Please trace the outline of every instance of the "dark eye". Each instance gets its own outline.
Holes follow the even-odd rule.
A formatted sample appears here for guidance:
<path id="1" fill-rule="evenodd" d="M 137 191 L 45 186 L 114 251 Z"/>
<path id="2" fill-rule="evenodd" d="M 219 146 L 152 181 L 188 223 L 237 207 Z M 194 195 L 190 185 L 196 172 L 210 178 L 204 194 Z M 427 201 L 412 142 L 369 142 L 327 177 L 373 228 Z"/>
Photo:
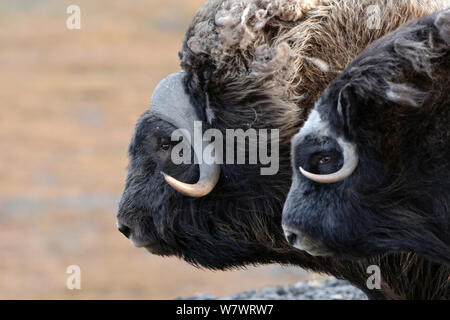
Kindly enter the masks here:
<path id="1" fill-rule="evenodd" d="M 164 151 L 168 151 L 170 149 L 171 145 L 169 144 L 162 144 L 160 147 L 160 149 Z"/>
<path id="2" fill-rule="evenodd" d="M 322 165 L 328 164 L 332 159 L 330 156 L 323 156 L 325 157 L 321 157 L 319 160 L 319 164 Z"/>

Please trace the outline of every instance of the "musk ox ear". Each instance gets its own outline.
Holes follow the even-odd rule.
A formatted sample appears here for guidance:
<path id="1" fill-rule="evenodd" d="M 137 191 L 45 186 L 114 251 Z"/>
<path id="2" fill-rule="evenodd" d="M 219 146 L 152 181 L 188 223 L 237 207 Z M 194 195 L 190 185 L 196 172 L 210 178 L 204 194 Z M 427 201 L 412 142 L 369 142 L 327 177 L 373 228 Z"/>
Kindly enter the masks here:
<path id="1" fill-rule="evenodd" d="M 337 106 L 337 113 L 339 120 L 339 122 L 343 129 L 345 134 L 351 139 L 353 129 L 357 124 L 356 112 L 362 101 L 358 97 L 355 89 L 352 84 L 347 84 L 340 90 Z"/>
<path id="2" fill-rule="evenodd" d="M 440 36 L 444 41 L 448 45 L 450 45 L 450 9 L 447 9 L 442 12 L 438 14 L 436 19 L 435 21 L 435 25 L 439 32 Z"/>

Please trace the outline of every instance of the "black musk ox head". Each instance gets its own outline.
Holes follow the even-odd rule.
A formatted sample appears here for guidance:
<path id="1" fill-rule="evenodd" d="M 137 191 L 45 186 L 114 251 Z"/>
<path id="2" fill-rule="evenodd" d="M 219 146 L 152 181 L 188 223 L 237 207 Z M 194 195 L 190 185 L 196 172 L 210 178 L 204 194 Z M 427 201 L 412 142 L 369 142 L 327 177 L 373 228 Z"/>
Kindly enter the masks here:
<path id="1" fill-rule="evenodd" d="M 281 217 L 282 205 L 289 188 L 289 139 L 285 139 L 286 143 L 280 146 L 280 168 L 277 174 L 268 176 L 261 175 L 261 165 L 206 164 L 198 165 L 193 162 L 196 153 L 192 151 L 192 164 L 173 164 L 172 149 L 181 141 L 172 141 L 171 137 L 174 130 L 182 128 L 191 131 L 190 125 L 193 120 L 201 121 L 204 130 L 212 125 L 201 111 L 203 102 L 190 97 L 184 91 L 187 86 L 192 86 L 189 73 L 184 72 L 167 77 L 155 90 L 150 109 L 143 114 L 137 124 L 129 149 L 130 162 L 127 179 L 118 214 L 118 227 L 137 247 L 144 247 L 153 253 L 161 255 L 176 255 L 191 263 L 209 268 L 225 268 L 249 263 L 270 262 L 277 258 L 274 248 L 288 248 L 281 227 Z M 259 108 L 269 107 L 270 99 L 256 89 L 250 94 L 238 98 L 227 92 L 226 105 L 221 104 L 219 95 L 211 95 L 209 106 L 213 112 L 217 109 L 227 109 L 230 113 L 225 112 L 215 117 L 213 124 L 220 129 L 245 127 L 252 117 L 254 127 L 270 123 L 263 115 L 255 122 L 255 112 L 242 112 L 239 118 L 231 111 L 244 103 L 248 105 L 260 101 Z M 187 107 L 175 106 L 183 102 Z M 240 88 L 240 94 L 246 89 Z M 176 93 L 171 91 L 182 89 Z"/>
<path id="2" fill-rule="evenodd" d="M 376 253 L 395 251 L 414 251 L 440 263 L 450 263 L 450 26 L 450 10 L 447 9 L 406 25 L 374 43 L 355 59 L 340 76 L 322 95 L 304 126 L 292 141 L 293 183 L 283 212 L 283 223 L 287 238 L 298 247 L 314 255 L 338 255 L 349 258 L 366 257 Z"/>
<path id="3" fill-rule="evenodd" d="M 200 50 L 197 42 L 210 40 L 218 44 L 218 29 L 213 22 L 221 1 L 210 1 L 197 14 L 188 31 L 180 55 L 182 72 L 170 76 L 158 85 L 153 95 L 150 110 L 144 113 L 137 124 L 129 149 L 130 162 L 127 179 L 118 214 L 118 227 L 136 246 L 147 248 L 150 252 L 161 255 L 176 255 L 190 263 L 208 268 L 222 269 L 256 263 L 286 262 L 290 259 L 286 253 L 294 251 L 293 255 L 308 256 L 290 247 L 284 237 L 281 226 L 281 212 L 290 184 L 290 139 L 299 128 L 299 109 L 285 94 L 286 83 L 279 79 L 288 71 L 288 56 L 285 45 L 259 54 L 265 57 L 254 63 L 255 73 L 245 71 L 244 61 L 238 56 L 220 55 Z M 245 164 L 195 165 L 174 165 L 170 155 L 178 141 L 172 142 L 171 135 L 176 128 L 191 131 L 193 120 L 202 122 L 203 131 L 213 128 L 225 133 L 227 129 L 255 129 L 279 130 L 279 166 L 275 175 L 261 175 L 261 169 L 269 166 L 259 163 L 250 165 L 247 153 Z M 304 267 L 312 267 L 314 262 L 305 260 Z M 222 58 L 230 61 L 217 61 Z"/>

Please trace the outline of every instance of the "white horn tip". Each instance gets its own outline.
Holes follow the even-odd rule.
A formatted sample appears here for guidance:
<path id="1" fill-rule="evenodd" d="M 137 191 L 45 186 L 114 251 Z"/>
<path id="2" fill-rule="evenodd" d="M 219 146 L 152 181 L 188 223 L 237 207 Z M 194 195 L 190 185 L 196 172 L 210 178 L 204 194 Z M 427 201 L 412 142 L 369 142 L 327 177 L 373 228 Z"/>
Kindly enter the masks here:
<path id="1" fill-rule="evenodd" d="M 203 197 L 209 194 L 213 190 L 215 185 L 217 181 L 211 183 L 207 180 L 200 181 L 196 184 L 189 184 L 181 182 L 171 176 L 161 172 L 164 177 L 165 181 L 173 188 L 177 191 L 186 196 L 197 198 Z"/>
<path id="2" fill-rule="evenodd" d="M 353 157 L 350 163 L 344 164 L 344 167 L 337 172 L 332 174 L 322 175 L 312 173 L 307 171 L 301 167 L 299 167 L 300 171 L 307 179 L 320 183 L 325 184 L 329 184 L 336 183 L 342 181 L 348 177 L 353 174 L 357 167 L 359 162 L 359 157 Z"/>

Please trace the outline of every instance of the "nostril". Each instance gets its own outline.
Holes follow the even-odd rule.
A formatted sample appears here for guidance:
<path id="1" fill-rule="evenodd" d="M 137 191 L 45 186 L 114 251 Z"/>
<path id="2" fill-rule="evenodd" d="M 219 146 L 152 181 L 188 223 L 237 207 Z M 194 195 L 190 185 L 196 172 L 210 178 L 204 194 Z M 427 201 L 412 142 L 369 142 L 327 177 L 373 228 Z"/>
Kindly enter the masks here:
<path id="1" fill-rule="evenodd" d="M 128 227 L 124 225 L 118 225 L 118 229 L 125 237 L 129 238 L 131 233 L 131 229 Z"/>
<path id="2" fill-rule="evenodd" d="M 297 234 L 289 231 L 286 231 L 285 234 L 285 236 L 287 240 L 290 245 L 294 246 L 297 242 L 298 237 Z"/>

